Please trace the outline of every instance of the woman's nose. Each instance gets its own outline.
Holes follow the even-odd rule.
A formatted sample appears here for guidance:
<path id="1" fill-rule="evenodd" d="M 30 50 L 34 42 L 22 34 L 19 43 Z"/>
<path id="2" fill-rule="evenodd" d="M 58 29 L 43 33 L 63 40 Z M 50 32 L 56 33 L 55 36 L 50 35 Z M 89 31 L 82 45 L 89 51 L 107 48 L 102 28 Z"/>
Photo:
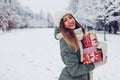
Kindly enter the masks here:
<path id="1" fill-rule="evenodd" d="M 71 19 L 70 20 L 69 18 L 68 23 L 71 23 Z"/>

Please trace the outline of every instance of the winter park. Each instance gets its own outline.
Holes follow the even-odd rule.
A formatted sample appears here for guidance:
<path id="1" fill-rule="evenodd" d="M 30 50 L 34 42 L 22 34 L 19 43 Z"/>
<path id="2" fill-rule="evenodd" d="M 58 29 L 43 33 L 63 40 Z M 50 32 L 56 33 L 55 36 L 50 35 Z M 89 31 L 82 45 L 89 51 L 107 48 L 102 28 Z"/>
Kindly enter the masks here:
<path id="1" fill-rule="evenodd" d="M 120 68 L 120 64 L 119 60 L 120 58 L 119 54 L 120 50 L 119 48 L 120 42 L 120 1 L 118 0 L 50 0 L 53 2 L 48 4 L 47 1 L 50 2 L 47 0 L 42 1 L 34 0 L 0 0 L 0 80 L 58 80 L 60 74 L 62 70 L 65 66 L 61 59 L 60 52 L 59 40 L 56 40 L 54 35 L 54 31 L 56 26 L 54 23 L 54 13 L 57 11 L 66 9 L 71 11 L 73 12 L 75 17 L 85 29 L 85 30 L 94 29 L 96 33 L 97 37 L 98 40 L 107 43 L 108 46 L 107 51 L 107 55 L 108 59 L 106 64 L 97 68 L 96 67 L 93 71 L 93 80 L 119 80 L 120 78 L 119 74 Z M 52 6 L 48 8 L 48 6 Z"/>

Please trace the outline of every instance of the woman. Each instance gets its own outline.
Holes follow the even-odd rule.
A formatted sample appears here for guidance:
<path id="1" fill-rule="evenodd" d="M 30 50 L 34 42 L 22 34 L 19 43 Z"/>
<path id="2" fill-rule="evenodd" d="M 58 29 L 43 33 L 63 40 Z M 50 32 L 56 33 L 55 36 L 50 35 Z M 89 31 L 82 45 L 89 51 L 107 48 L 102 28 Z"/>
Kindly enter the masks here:
<path id="1" fill-rule="evenodd" d="M 85 33 L 85 31 L 83 27 L 78 23 L 74 17 L 73 18 L 72 12 L 68 11 L 64 11 L 62 12 L 58 12 L 57 16 L 55 17 L 57 18 L 56 21 L 55 20 L 57 26 L 60 26 L 55 28 L 55 38 L 60 41 L 60 48 L 62 60 L 66 66 L 62 71 L 60 76 L 59 79 L 60 80 L 92 80 L 92 70 L 96 69 L 94 68 L 101 65 L 105 63 L 106 61 L 106 59 L 105 59 L 101 62 L 98 63 L 98 62 L 90 64 L 83 64 L 82 59 L 83 61 L 83 51 L 81 43 L 81 39 L 82 39 Z"/>

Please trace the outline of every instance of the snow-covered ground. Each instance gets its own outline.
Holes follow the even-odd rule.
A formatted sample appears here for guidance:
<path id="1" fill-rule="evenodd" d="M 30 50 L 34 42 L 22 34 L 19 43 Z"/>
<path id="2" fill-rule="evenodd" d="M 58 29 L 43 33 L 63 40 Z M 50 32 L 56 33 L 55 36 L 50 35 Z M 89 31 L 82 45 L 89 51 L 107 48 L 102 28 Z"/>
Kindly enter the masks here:
<path id="1" fill-rule="evenodd" d="M 59 41 L 55 40 L 54 35 L 54 29 L 49 29 L 45 28 L 47 29 L 32 29 L 20 30 L 2 33 L 1 31 L 0 34 L 0 80 L 58 80 L 59 75 L 64 65 L 61 60 L 59 46 Z M 119 80 L 120 78 L 119 74 L 120 68 L 120 60 L 119 62 L 120 56 L 119 57 L 120 48 L 119 50 L 120 42 L 120 35 L 110 34 L 108 34 L 106 35 L 107 39 L 106 43 L 108 44 L 108 61 L 105 65 L 98 68 L 94 70 L 94 80 Z M 98 32 L 97 35 L 99 40 L 103 42 L 104 36 L 103 34 Z"/>

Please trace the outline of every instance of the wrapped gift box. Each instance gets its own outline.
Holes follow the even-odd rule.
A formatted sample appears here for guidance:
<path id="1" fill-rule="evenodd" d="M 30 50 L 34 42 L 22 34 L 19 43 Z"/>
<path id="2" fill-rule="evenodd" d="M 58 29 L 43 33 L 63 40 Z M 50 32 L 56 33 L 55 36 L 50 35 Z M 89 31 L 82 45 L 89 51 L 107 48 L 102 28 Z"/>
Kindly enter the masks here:
<path id="1" fill-rule="evenodd" d="M 84 54 L 88 54 L 93 53 L 97 50 L 95 46 L 91 46 L 93 47 L 84 48 L 83 51 Z"/>
<path id="2" fill-rule="evenodd" d="M 103 58 L 102 54 L 102 50 L 94 47 L 88 47 L 90 48 L 83 49 L 83 54 L 84 52 L 83 57 L 84 57 L 83 62 L 84 64 L 88 64 L 96 62 L 102 61 L 102 56 Z"/>
<path id="3" fill-rule="evenodd" d="M 84 36 L 82 40 L 81 41 L 83 45 L 83 48 L 91 47 L 92 46 L 92 42 L 90 36 L 90 34 L 89 34 L 85 36 Z"/>
<path id="4" fill-rule="evenodd" d="M 86 33 L 82 40 L 81 40 L 83 48 L 89 48 L 87 47 L 97 46 L 98 45 L 98 41 L 96 35 L 93 30 L 87 32 Z"/>

